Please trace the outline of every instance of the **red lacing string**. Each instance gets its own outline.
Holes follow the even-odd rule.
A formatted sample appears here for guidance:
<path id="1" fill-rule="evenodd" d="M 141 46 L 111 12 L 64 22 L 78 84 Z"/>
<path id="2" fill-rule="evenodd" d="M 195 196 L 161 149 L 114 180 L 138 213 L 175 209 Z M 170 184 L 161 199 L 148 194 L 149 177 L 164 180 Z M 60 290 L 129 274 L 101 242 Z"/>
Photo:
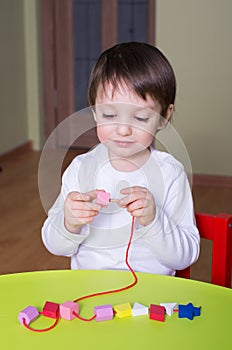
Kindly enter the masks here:
<path id="1" fill-rule="evenodd" d="M 129 251 L 132 241 L 134 230 L 134 217 L 132 217 L 132 221 L 131 230 L 129 241 L 127 246 L 126 255 L 126 261 L 125 259 L 126 264 L 131 272 L 134 278 L 134 281 L 130 284 L 127 286 L 117 289 L 110 290 L 108 291 L 99 292 L 84 296 L 73 301 L 75 302 L 79 302 L 82 300 L 86 299 L 103 295 L 111 294 L 121 292 L 129 289 L 136 285 L 138 281 L 138 279 L 134 271 L 130 265 L 128 259 L 129 261 Z M 92 320 L 97 316 L 95 315 L 89 319 L 86 319 L 79 316 L 78 314 L 74 313 L 74 315 L 84 321 L 90 321 Z"/>
<path id="2" fill-rule="evenodd" d="M 58 323 L 60 317 L 59 314 L 58 314 L 56 318 L 54 323 L 50 327 L 42 329 L 37 329 L 33 328 L 27 324 L 25 318 L 23 318 L 23 325 L 28 329 L 34 332 L 45 332 L 51 330 L 56 327 L 56 326 Z M 40 311 L 39 314 L 43 315 L 42 311 L 41 313 Z"/>
<path id="3" fill-rule="evenodd" d="M 74 316 L 82 321 L 87 321 L 88 322 L 94 320 L 96 317 L 96 315 L 95 315 L 92 317 L 88 319 L 81 317 L 78 313 L 74 312 L 73 313 Z"/>
<path id="4" fill-rule="evenodd" d="M 134 271 L 130 265 L 128 259 L 129 261 L 129 251 L 132 241 L 134 230 L 134 217 L 132 217 L 132 221 L 131 228 L 130 236 L 126 251 L 126 257 L 125 261 L 134 278 L 134 281 L 130 284 L 124 287 L 107 291 L 99 292 L 84 296 L 80 297 L 73 301 L 74 302 L 79 302 L 82 300 L 103 295 L 111 294 L 121 292 L 129 289 L 136 285 L 138 281 L 138 279 Z M 59 314 L 58 314 L 53 325 L 47 328 L 41 329 L 37 329 L 33 328 L 27 324 L 25 319 L 23 319 L 23 325 L 28 329 L 35 332 L 45 332 L 50 330 L 54 328 L 58 323 L 60 317 Z M 73 311 L 73 315 L 77 318 L 83 321 L 91 321 L 95 319 L 97 315 L 95 315 L 88 319 L 86 318 L 81 317 L 80 315 Z M 41 311 L 40 314 L 44 314 Z"/>

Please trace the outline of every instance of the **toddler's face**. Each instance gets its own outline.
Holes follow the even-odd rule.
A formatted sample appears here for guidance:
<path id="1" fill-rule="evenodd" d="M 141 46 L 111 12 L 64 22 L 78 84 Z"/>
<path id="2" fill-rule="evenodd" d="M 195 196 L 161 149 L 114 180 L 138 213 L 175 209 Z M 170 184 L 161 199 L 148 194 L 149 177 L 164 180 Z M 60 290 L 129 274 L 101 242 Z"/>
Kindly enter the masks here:
<path id="1" fill-rule="evenodd" d="M 113 91 L 112 85 L 108 85 L 104 92 L 100 87 L 98 90 L 95 108 L 95 117 L 97 124 L 97 131 L 98 137 L 101 143 L 105 144 L 108 149 L 111 156 L 127 158 L 133 160 L 135 160 L 145 156 L 149 152 L 148 148 L 152 143 L 154 139 L 154 135 L 161 125 L 161 116 L 159 115 L 161 108 L 158 102 L 156 103 L 148 96 L 146 101 L 134 94 L 126 87 L 122 87 L 116 91 Z"/>

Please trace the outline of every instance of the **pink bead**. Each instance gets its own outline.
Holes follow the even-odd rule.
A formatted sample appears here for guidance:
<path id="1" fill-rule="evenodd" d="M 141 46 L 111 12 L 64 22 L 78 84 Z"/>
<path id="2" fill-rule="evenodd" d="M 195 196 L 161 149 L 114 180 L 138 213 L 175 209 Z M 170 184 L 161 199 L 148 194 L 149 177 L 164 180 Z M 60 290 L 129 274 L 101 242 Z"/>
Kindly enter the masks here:
<path id="1" fill-rule="evenodd" d="M 110 193 L 106 192 L 102 190 L 99 190 L 97 193 L 96 203 L 101 205 L 105 207 L 107 207 L 109 203 L 110 199 Z"/>
<path id="2" fill-rule="evenodd" d="M 111 305 L 107 304 L 106 305 L 98 306 L 97 305 L 94 309 L 94 312 L 96 316 L 96 321 L 103 321 L 110 320 L 112 319 L 114 314 L 113 313 L 113 309 Z"/>
<path id="3" fill-rule="evenodd" d="M 31 322 L 32 322 L 39 316 L 39 312 L 38 311 L 35 307 L 31 306 L 28 306 L 19 313 L 18 318 L 19 321 L 22 325 L 25 318 L 25 321 L 28 326 Z"/>
<path id="4" fill-rule="evenodd" d="M 72 313 L 74 312 L 78 314 L 79 310 L 78 304 L 74 302 L 68 301 L 67 301 L 60 305 L 60 317 L 67 320 L 71 320 L 75 318 L 76 316 Z"/>

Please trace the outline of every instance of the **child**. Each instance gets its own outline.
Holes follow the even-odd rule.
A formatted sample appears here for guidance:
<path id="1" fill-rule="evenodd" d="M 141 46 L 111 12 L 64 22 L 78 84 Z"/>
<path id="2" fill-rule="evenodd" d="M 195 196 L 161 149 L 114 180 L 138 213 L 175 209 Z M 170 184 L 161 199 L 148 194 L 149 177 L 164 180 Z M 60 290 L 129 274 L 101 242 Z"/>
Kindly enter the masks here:
<path id="1" fill-rule="evenodd" d="M 61 192 L 50 211 L 42 229 L 42 238 L 45 245 L 51 253 L 71 257 L 71 269 L 127 269 L 125 262 L 126 249 L 130 234 L 132 216 L 135 221 L 133 239 L 130 249 L 129 258 L 130 264 L 135 271 L 170 275 L 174 275 L 176 270 L 183 269 L 197 261 L 199 253 L 199 234 L 195 224 L 193 205 L 188 181 L 182 165 L 169 154 L 156 150 L 152 147 L 155 135 L 171 118 L 174 108 L 176 85 L 174 73 L 167 59 L 157 48 L 145 43 L 132 42 L 119 44 L 102 53 L 97 62 L 90 77 L 88 99 L 97 127 L 97 135 L 101 143 L 89 152 L 76 157 L 63 175 Z M 110 202 L 106 208 L 96 202 L 98 190 L 106 190 L 117 202 Z"/>

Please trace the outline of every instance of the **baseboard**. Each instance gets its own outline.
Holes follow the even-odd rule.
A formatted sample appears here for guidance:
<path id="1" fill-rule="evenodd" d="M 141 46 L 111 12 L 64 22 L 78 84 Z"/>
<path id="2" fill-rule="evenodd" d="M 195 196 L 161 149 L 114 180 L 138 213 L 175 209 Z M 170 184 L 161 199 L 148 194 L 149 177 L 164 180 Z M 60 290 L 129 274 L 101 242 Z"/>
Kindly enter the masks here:
<path id="1" fill-rule="evenodd" d="M 33 150 L 33 143 L 32 141 L 28 141 L 23 144 L 19 145 L 18 147 L 14 148 L 6 153 L 0 154 L 0 162 L 2 162 L 8 159 L 13 157 L 18 156 L 27 152 Z"/>
<path id="2" fill-rule="evenodd" d="M 232 176 L 225 176 L 215 175 L 197 174 L 193 174 L 193 186 L 200 186 L 213 187 L 217 187 L 232 188 Z"/>

